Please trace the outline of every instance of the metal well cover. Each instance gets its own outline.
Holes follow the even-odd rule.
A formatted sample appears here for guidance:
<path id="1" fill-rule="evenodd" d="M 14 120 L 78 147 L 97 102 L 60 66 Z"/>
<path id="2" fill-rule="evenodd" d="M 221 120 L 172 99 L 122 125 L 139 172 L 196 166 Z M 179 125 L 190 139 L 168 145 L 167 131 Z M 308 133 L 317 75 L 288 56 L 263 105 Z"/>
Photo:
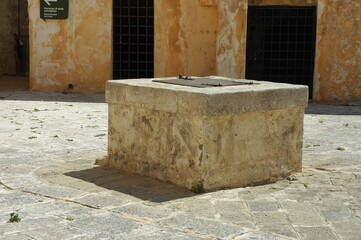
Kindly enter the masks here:
<path id="1" fill-rule="evenodd" d="M 225 79 L 220 79 L 208 78 L 204 77 L 206 78 L 192 78 L 188 79 L 178 78 L 166 80 L 153 80 L 153 82 L 156 82 L 169 84 L 186 86 L 193 87 L 201 88 L 216 87 L 232 86 L 243 85 L 248 85 L 257 84 L 253 82 L 242 82 L 229 80 Z"/>

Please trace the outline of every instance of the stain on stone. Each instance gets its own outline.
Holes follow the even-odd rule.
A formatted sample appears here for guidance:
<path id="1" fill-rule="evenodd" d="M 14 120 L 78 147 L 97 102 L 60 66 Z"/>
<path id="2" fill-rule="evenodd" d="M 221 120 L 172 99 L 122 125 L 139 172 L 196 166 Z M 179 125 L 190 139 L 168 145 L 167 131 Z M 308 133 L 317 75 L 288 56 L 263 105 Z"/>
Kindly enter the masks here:
<path id="1" fill-rule="evenodd" d="M 198 166 L 201 167 L 202 166 L 203 156 L 203 149 L 202 151 L 199 158 L 199 162 Z"/>
<path id="2" fill-rule="evenodd" d="M 194 160 L 190 159 L 188 162 L 189 162 L 189 166 L 192 170 L 194 168 L 195 164 Z"/>
<path id="3" fill-rule="evenodd" d="M 144 116 L 142 118 L 142 123 L 144 123 L 148 128 L 149 129 L 151 130 L 149 131 L 153 131 L 153 128 L 151 124 L 150 119 L 149 119 Z"/>

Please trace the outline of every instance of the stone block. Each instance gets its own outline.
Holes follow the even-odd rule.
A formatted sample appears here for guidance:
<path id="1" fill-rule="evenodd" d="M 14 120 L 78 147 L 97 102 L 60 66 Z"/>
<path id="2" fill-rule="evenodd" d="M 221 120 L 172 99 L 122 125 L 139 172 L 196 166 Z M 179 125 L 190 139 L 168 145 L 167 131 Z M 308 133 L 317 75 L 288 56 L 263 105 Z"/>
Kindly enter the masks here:
<path id="1" fill-rule="evenodd" d="M 265 82 L 258 84 L 227 87 L 197 88 L 152 82 L 152 79 L 138 79 L 134 80 L 107 81 L 106 99 L 109 107 L 109 124 L 108 157 L 102 164 L 151 177 L 190 189 L 202 180 L 207 190 L 244 186 L 272 182 L 289 175 L 293 172 L 301 171 L 303 126 L 304 109 L 308 101 L 308 88 L 304 86 Z"/>

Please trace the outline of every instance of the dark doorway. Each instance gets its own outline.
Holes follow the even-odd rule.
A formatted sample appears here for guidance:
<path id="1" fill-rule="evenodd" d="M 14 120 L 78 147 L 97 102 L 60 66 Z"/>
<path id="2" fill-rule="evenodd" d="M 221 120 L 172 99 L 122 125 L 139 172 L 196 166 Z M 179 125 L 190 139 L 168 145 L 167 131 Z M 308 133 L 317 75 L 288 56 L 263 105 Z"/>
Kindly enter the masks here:
<path id="1" fill-rule="evenodd" d="M 310 98 L 312 93 L 315 52 L 316 14 L 316 7 L 271 6 L 250 6 L 248 10 L 247 50 L 246 63 L 246 78 L 250 79 L 277 82 L 308 85 L 310 90 Z"/>
<path id="2" fill-rule="evenodd" d="M 153 0 L 114 0 L 113 3 L 113 79 L 152 78 L 154 74 L 154 4 Z"/>
<path id="3" fill-rule="evenodd" d="M 29 30 L 28 7 L 28 0 L 3 0 L 0 5 L 0 84 L 0 91 L 4 91 L 27 90 L 29 87 Z"/>

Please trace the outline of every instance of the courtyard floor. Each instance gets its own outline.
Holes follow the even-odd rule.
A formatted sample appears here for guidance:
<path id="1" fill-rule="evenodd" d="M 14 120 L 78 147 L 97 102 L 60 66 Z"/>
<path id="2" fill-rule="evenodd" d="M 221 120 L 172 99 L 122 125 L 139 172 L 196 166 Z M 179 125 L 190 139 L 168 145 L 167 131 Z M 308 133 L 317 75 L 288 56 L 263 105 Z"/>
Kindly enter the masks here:
<path id="1" fill-rule="evenodd" d="M 237 239 L 361 239 L 361 106 L 311 105 L 306 109 L 303 154 L 303 171 L 276 183 L 261 186 L 224 190 L 197 195 L 183 189 L 148 178 L 98 166 L 95 160 L 105 158 L 107 151 L 107 105 L 102 94 L 73 94 L 25 92 L 4 92 L 0 93 L 0 239 L 158 239 Z M 21 217 L 21 222 L 9 222 L 11 212 Z"/>

